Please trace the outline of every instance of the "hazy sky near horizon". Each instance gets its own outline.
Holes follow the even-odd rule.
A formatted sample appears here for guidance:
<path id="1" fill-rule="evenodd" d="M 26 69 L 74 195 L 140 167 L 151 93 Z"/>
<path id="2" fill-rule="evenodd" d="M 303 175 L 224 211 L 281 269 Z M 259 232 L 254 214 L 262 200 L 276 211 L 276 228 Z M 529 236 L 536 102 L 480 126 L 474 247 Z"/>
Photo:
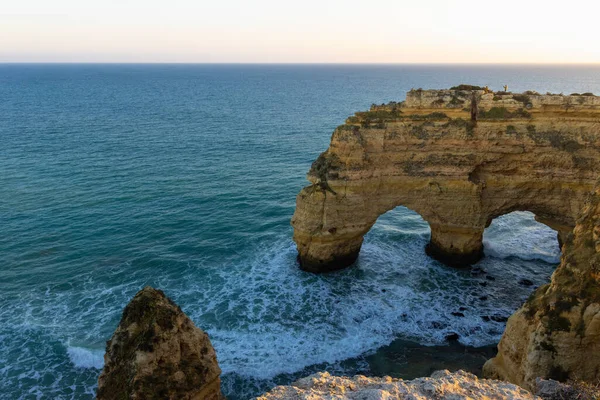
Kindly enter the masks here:
<path id="1" fill-rule="evenodd" d="M 107 0 L 90 2 L 85 0 L 20 0 L 4 3 L 0 9 L 0 62 L 178 62 L 303 63 L 307 62 L 360 63 L 600 63 L 600 45 L 598 38 L 600 2 L 596 0 L 572 0 L 568 2 L 552 0 L 506 0 L 502 1 L 468 0 L 371 1 L 337 0 L 305 0 L 293 2 L 283 0 L 223 1 L 189 0 Z"/>

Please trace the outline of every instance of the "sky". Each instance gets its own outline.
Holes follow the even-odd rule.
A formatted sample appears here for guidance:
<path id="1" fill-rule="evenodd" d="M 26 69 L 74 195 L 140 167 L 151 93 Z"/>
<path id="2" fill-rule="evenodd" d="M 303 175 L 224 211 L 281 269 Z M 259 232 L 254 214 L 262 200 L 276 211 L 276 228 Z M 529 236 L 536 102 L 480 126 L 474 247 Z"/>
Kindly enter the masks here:
<path id="1" fill-rule="evenodd" d="M 278 0 L 101 0 L 4 0 L 0 6 L 0 62 L 142 62 L 195 63 L 600 63 L 600 0 L 501 0 L 420 0 L 406 1 L 302 0 L 298 1 Z"/>

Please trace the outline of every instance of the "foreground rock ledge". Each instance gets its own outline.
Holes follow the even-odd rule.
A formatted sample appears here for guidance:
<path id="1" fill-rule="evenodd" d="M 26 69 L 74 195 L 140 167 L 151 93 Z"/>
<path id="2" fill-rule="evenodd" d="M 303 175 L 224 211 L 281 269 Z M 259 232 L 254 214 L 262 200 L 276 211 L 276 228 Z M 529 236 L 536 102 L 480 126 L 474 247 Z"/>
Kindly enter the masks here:
<path id="1" fill-rule="evenodd" d="M 431 227 L 431 240 L 425 251 L 432 257 L 451 266 L 467 266 L 476 262 L 483 256 L 482 238 L 484 230 L 494 218 L 517 210 L 534 212 L 537 220 L 556 230 L 562 240 L 571 232 L 587 195 L 593 188 L 600 171 L 600 97 L 591 95 L 575 96 L 500 93 L 459 89 L 455 90 L 414 90 L 408 93 L 405 102 L 371 106 L 370 111 L 358 112 L 333 132 L 329 148 L 316 159 L 307 175 L 310 185 L 301 190 L 296 199 L 296 209 L 292 220 L 301 268 L 313 272 L 324 272 L 347 267 L 358 257 L 364 237 L 380 215 L 399 206 L 405 206 L 420 214 Z M 478 119 L 474 122 L 469 111 L 472 95 L 477 99 Z"/>
<path id="2" fill-rule="evenodd" d="M 146 286 L 131 301 L 126 307 L 119 325 L 112 337 L 107 343 L 104 367 L 98 381 L 97 398 L 101 400 L 116 399 L 182 399 L 219 400 L 223 399 L 220 387 L 220 369 L 217 363 L 216 355 L 207 334 L 195 326 L 179 307 L 160 291 Z"/>
<path id="3" fill-rule="evenodd" d="M 537 376 L 561 381 L 573 379 L 596 383 L 600 378 L 600 187 L 597 186 L 587 202 L 572 234 L 568 236 L 563 247 L 561 263 L 552 276 L 550 284 L 543 286 L 536 290 L 521 309 L 509 318 L 506 329 L 498 347 L 498 355 L 484 365 L 484 375 L 488 377 L 507 380 L 533 390 Z"/>
<path id="4" fill-rule="evenodd" d="M 492 380 L 478 379 L 475 375 L 462 371 L 454 373 L 445 370 L 436 372 L 429 378 L 420 378 L 408 381 L 386 377 L 381 378 L 358 376 L 352 378 L 332 376 L 328 373 L 318 373 L 299 380 L 290 386 L 278 386 L 271 391 L 257 398 L 257 400 L 299 400 L 334 399 L 338 400 L 389 399 L 420 399 L 453 400 L 457 399 L 532 400 L 540 398 L 517 386 L 506 382 Z"/>

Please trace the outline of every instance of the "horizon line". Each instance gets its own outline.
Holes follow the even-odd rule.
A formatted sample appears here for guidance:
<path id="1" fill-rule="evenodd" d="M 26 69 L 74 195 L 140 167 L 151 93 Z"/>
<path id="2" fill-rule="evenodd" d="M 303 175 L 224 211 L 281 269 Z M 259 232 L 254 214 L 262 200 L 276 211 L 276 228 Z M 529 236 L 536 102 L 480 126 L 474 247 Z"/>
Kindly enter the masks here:
<path id="1" fill-rule="evenodd" d="M 416 62 L 375 62 L 371 63 L 351 62 L 181 62 L 143 61 L 139 62 L 125 61 L 0 61 L 0 65 L 45 65 L 49 64 L 60 65 L 151 65 L 337 65 L 352 66 L 379 65 L 383 66 L 387 65 L 392 66 L 396 65 L 433 66 L 600 66 L 600 62 L 582 62 L 578 63 L 568 62 L 500 62 Z"/>

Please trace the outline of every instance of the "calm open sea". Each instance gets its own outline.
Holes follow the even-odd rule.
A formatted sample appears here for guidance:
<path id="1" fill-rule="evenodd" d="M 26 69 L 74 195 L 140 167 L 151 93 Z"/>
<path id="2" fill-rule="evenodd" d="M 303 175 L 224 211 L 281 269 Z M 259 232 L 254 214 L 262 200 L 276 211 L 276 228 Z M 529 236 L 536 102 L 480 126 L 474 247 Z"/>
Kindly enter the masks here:
<path id="1" fill-rule="evenodd" d="M 496 344 L 504 328 L 503 318 L 511 314 L 533 289 L 517 283 L 525 277 L 538 285 L 547 282 L 559 256 L 555 232 L 535 222 L 531 213 L 515 213 L 496 219 L 485 235 L 487 257 L 479 265 L 496 279 L 483 286 L 484 277 L 446 268 L 424 256 L 423 248 L 429 236 L 428 225 L 416 214 L 401 207 L 382 216 L 368 236 L 356 267 L 328 275 L 314 275 L 298 270 L 289 222 L 310 163 L 327 148 L 332 130 L 354 111 L 367 109 L 373 103 L 402 100 L 410 88 L 442 88 L 461 83 L 488 85 L 497 90 L 507 83 L 511 91 L 600 92 L 600 67 L 496 66 L 196 65 L 8 65 L 0 66 L 0 399 L 92 398 L 103 361 L 104 346 L 118 323 L 123 307 L 145 284 L 161 288 L 212 338 L 222 368 L 224 392 L 233 399 L 246 399 L 272 386 L 321 369 L 347 374 L 376 372 L 368 357 L 397 338 L 427 345 L 444 345 L 448 333 L 459 333 L 462 345 L 479 346 Z M 464 317 L 451 315 L 462 306 Z M 487 323 L 481 316 L 496 316 Z"/>

